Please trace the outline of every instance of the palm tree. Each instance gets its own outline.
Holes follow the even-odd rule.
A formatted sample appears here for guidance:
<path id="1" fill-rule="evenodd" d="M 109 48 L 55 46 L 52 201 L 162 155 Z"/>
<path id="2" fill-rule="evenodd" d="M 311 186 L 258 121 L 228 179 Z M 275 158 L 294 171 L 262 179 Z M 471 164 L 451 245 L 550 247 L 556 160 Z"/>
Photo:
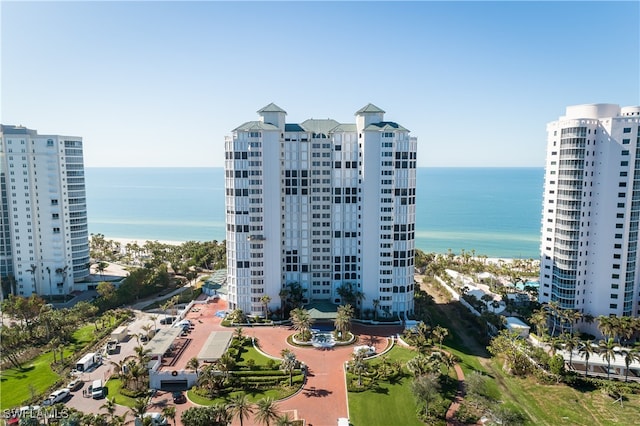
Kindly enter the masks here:
<path id="1" fill-rule="evenodd" d="M 533 312 L 530 318 L 530 320 L 536 327 L 538 337 L 542 338 L 543 335 L 546 328 L 547 322 L 547 313 L 544 309 L 540 309 Z"/>
<path id="2" fill-rule="evenodd" d="M 37 265 L 33 264 L 31 264 L 31 267 L 26 269 L 26 271 L 31 273 L 34 292 L 36 292 L 36 288 L 35 273 L 37 269 Z"/>
<path id="3" fill-rule="evenodd" d="M 569 363 L 570 367 L 574 367 L 572 365 L 573 350 L 577 348 L 580 342 L 579 337 L 575 335 L 567 334 L 566 333 L 561 336 L 564 344 L 564 349 L 568 351 L 570 356 Z"/>
<path id="4" fill-rule="evenodd" d="M 141 345 L 138 346 L 134 347 L 134 350 L 138 358 L 138 360 L 141 364 L 145 365 L 149 362 L 150 358 L 149 353 L 152 350 Z"/>
<path id="5" fill-rule="evenodd" d="M 293 377 L 293 371 L 298 367 L 298 361 L 294 353 L 288 349 L 283 349 L 281 352 L 283 359 L 280 366 L 280 370 L 284 371 L 289 374 L 289 386 L 293 386 L 292 375 Z"/>
<path id="6" fill-rule="evenodd" d="M 132 408 L 132 413 L 134 416 L 142 419 L 147 410 L 148 402 L 149 404 L 149 399 L 145 397 L 140 397 L 135 399 L 134 404 Z"/>
<path id="7" fill-rule="evenodd" d="M 348 304 L 339 306 L 337 310 L 337 315 L 334 321 L 334 325 L 336 330 L 340 336 L 341 340 L 345 338 L 350 329 L 351 321 L 354 311 L 353 307 Z"/>
<path id="8" fill-rule="evenodd" d="M 610 338 L 613 332 L 614 325 L 611 317 L 601 315 L 597 317 L 599 331 L 602 333 L 607 340 Z"/>
<path id="9" fill-rule="evenodd" d="M 175 422 L 176 414 L 176 408 L 177 407 L 168 405 L 164 407 L 163 406 L 162 413 L 165 418 L 173 420 L 174 426 L 176 425 L 176 420 Z"/>
<path id="10" fill-rule="evenodd" d="M 378 309 L 380 305 L 380 300 L 378 299 L 373 299 L 372 301 L 374 313 L 374 320 L 377 320 L 378 313 Z"/>
<path id="11" fill-rule="evenodd" d="M 626 368 L 625 373 L 625 382 L 629 381 L 628 380 L 629 368 L 630 364 L 634 361 L 640 361 L 640 351 L 637 346 L 630 349 L 626 349 L 622 350 L 622 354 L 624 358 Z"/>
<path id="12" fill-rule="evenodd" d="M 361 387 L 362 385 L 362 374 L 367 372 L 367 363 L 365 359 L 366 353 L 366 349 L 362 348 L 352 354 L 353 359 L 349 363 L 349 370 L 358 375 L 358 386 Z"/>
<path id="13" fill-rule="evenodd" d="M 231 371 L 235 368 L 236 363 L 234 359 L 230 356 L 228 352 L 225 352 L 222 356 L 216 363 L 217 367 L 219 371 L 223 372 L 224 379 L 227 380 Z"/>
<path id="14" fill-rule="evenodd" d="M 243 422 L 245 418 L 249 417 L 253 412 L 252 404 L 250 403 L 248 398 L 245 393 L 241 393 L 236 395 L 229 400 L 228 407 L 233 416 L 237 417 L 240 422 L 240 426 L 243 426 Z"/>
<path id="15" fill-rule="evenodd" d="M 198 378 L 197 385 L 207 389 L 208 393 L 211 398 L 217 395 L 219 391 L 223 388 L 225 376 L 221 376 L 217 374 L 216 367 L 215 365 L 207 365 L 202 371 Z"/>
<path id="16" fill-rule="evenodd" d="M 124 413 L 122 413 L 124 414 L 119 416 L 115 414 L 111 421 L 110 426 L 123 426 L 127 424 L 127 423 L 126 419 L 129 413 L 128 411 Z"/>
<path id="17" fill-rule="evenodd" d="M 144 334 L 148 340 L 150 337 L 150 333 L 153 328 L 155 331 L 153 324 L 149 324 L 151 323 L 147 324 L 144 324 L 141 328 L 144 332 Z"/>
<path id="18" fill-rule="evenodd" d="M 261 297 L 260 300 L 263 305 L 264 309 L 265 318 L 268 318 L 268 306 L 271 301 L 271 297 L 267 295 L 265 295 Z"/>
<path id="19" fill-rule="evenodd" d="M 276 425 L 279 426 L 293 426 L 294 422 L 294 420 L 290 418 L 289 414 L 288 413 L 284 413 L 284 414 L 278 417 L 276 421 Z"/>
<path id="20" fill-rule="evenodd" d="M 412 373 L 414 377 L 418 377 L 433 371 L 434 370 L 433 365 L 428 357 L 423 354 L 419 354 L 406 362 L 406 368 Z"/>
<path id="21" fill-rule="evenodd" d="M 610 372 L 611 368 L 610 367 L 612 358 L 615 362 L 615 354 L 616 354 L 615 350 L 616 344 L 613 338 L 609 338 L 608 340 L 600 340 L 599 345 L 599 354 L 606 360 L 608 364 L 607 373 L 607 378 L 610 379 Z"/>
<path id="22" fill-rule="evenodd" d="M 243 331 L 242 327 L 236 327 L 234 332 L 234 336 L 233 337 L 241 343 L 244 341 L 245 336 L 243 335 Z"/>
<path id="23" fill-rule="evenodd" d="M 196 375 L 198 375 L 198 370 L 200 366 L 200 363 L 197 357 L 193 357 L 187 362 L 186 367 L 186 368 L 191 369 L 195 371 Z"/>
<path id="24" fill-rule="evenodd" d="M 561 314 L 565 322 L 568 323 L 570 330 L 570 334 L 573 334 L 574 330 L 574 326 L 577 322 L 583 318 L 583 314 L 579 311 L 575 310 L 567 309 L 566 310 L 562 310 Z"/>
<path id="25" fill-rule="evenodd" d="M 432 331 L 433 336 L 439 341 L 439 345 L 441 350 L 442 350 L 442 344 L 444 339 L 449 333 L 447 329 L 438 325 Z"/>
<path id="26" fill-rule="evenodd" d="M 106 262 L 102 261 L 96 265 L 96 272 L 98 272 L 101 276 L 102 277 L 104 276 L 104 272 L 107 268 L 110 265 Z"/>
<path id="27" fill-rule="evenodd" d="M 291 311 L 290 316 L 294 329 L 298 331 L 301 336 L 301 340 L 306 341 L 310 340 L 311 336 L 310 328 L 314 321 L 311 317 L 309 313 L 306 309 L 296 308 Z"/>
<path id="28" fill-rule="evenodd" d="M 258 422 L 265 424 L 266 426 L 270 426 L 271 421 L 278 419 L 278 407 L 274 400 L 270 397 L 266 397 L 261 399 L 257 401 L 257 410 L 255 418 Z"/>
<path id="29" fill-rule="evenodd" d="M 561 309 L 559 303 L 555 301 L 552 301 L 547 304 L 547 308 L 549 312 L 551 319 L 553 323 L 553 327 L 551 332 L 551 336 L 555 336 L 555 330 L 557 322 L 557 318 Z"/>
<path id="30" fill-rule="evenodd" d="M 635 332 L 635 318 L 624 316 L 626 317 L 618 317 L 619 323 L 618 331 L 619 333 L 619 344 L 624 336 L 626 342 L 632 337 Z"/>
<path id="31" fill-rule="evenodd" d="M 584 344 L 579 350 L 579 351 L 581 358 L 585 358 L 586 363 L 585 370 L 585 376 L 589 375 L 588 374 L 588 370 L 589 360 L 590 356 L 594 354 L 594 350 L 592 345 L 594 341 L 590 340 L 587 340 Z"/>
<path id="32" fill-rule="evenodd" d="M 105 409 L 111 420 L 113 422 L 115 414 L 116 409 L 115 398 L 113 397 L 111 398 L 107 398 L 105 403 L 99 407 L 102 409 Z"/>

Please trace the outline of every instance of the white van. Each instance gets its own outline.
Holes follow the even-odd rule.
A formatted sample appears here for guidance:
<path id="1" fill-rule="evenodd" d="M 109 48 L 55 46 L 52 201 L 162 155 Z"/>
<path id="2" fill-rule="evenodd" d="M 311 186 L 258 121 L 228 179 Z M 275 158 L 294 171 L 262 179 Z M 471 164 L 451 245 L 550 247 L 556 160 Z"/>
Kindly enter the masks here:
<path id="1" fill-rule="evenodd" d="M 102 398 L 104 395 L 104 391 L 102 383 L 102 380 L 98 379 L 97 379 L 92 382 L 90 389 L 90 390 L 92 398 L 97 399 Z"/>

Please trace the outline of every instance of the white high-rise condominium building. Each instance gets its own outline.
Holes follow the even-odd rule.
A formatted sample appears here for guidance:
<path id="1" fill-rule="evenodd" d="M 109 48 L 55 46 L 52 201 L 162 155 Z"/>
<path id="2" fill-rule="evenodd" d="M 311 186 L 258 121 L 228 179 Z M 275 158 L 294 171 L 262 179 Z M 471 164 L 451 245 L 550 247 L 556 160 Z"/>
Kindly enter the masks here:
<path id="1" fill-rule="evenodd" d="M 567 107 L 566 115 L 547 125 L 548 141 L 544 191 L 541 249 L 541 264 L 539 298 L 540 302 L 556 302 L 564 309 L 570 309 L 594 316 L 638 316 L 640 312 L 640 275 L 638 257 L 638 232 L 640 216 L 640 107 L 621 107 L 611 104 L 592 104 Z M 583 330 L 599 336 L 596 323 L 581 322 L 578 327 Z"/>
<path id="2" fill-rule="evenodd" d="M 286 111 L 271 103 L 258 111 L 260 118 L 237 127 L 225 141 L 226 233 L 229 301 L 231 309 L 238 308 L 248 313 L 262 313 L 264 309 L 261 299 L 264 295 L 271 298 L 270 309 L 281 305 L 280 293 L 283 289 L 298 284 L 304 289 L 304 302 L 327 301 L 335 304 L 344 303 L 338 289 L 348 288 L 359 295 L 357 308 L 363 310 L 376 308 L 378 313 L 403 317 L 413 310 L 417 138 L 410 137 L 408 130 L 396 123 L 384 120 L 384 111 L 370 103 L 356 112 L 356 123 L 343 124 L 331 119 L 308 119 L 301 123 L 285 123 Z"/>
<path id="3" fill-rule="evenodd" d="M 4 291 L 26 296 L 36 293 L 40 295 L 60 295 L 87 288 L 80 283 L 89 273 L 89 247 L 82 138 L 53 135 L 40 135 L 35 131 L 23 127 L 2 125 L 0 129 L 0 182 L 2 194 L 0 217 L 0 270 Z"/>

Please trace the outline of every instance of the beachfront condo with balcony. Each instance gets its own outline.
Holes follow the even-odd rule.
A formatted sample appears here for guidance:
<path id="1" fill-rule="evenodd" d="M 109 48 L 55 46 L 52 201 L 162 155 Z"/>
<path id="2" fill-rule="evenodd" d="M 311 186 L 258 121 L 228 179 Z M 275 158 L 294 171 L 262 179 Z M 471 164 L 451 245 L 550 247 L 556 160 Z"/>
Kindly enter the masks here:
<path id="1" fill-rule="evenodd" d="M 11 293 L 18 295 L 65 295 L 77 290 L 87 289 L 81 282 L 89 275 L 89 246 L 82 138 L 56 135 L 40 135 L 36 131 L 20 126 L 0 125 L 0 182 L 2 197 L 0 216 L 0 270 L 4 295 Z"/>
<path id="2" fill-rule="evenodd" d="M 582 330 L 598 336 L 597 322 L 588 322 L 589 316 L 640 316 L 640 298 L 638 250 L 638 228 L 640 220 L 640 107 L 622 107 L 612 104 L 587 104 L 567 107 L 565 115 L 547 125 L 547 151 L 543 202 L 539 302 L 557 302 L 561 308 L 577 311 L 588 316 L 577 325 Z"/>
<path id="3" fill-rule="evenodd" d="M 356 309 L 401 319 L 413 311 L 417 140 L 402 125 L 384 119 L 384 111 L 370 103 L 355 113 L 355 123 L 341 123 L 332 119 L 308 119 L 299 123 L 286 123 L 286 112 L 275 104 L 269 104 L 258 111 L 259 119 L 241 124 L 225 141 L 226 232 L 229 303 L 231 309 L 239 308 L 248 313 L 263 313 L 263 296 L 270 296 L 270 310 L 280 307 L 282 298 L 292 291 L 301 291 L 303 303 L 319 302 L 337 304 L 355 300 Z"/>

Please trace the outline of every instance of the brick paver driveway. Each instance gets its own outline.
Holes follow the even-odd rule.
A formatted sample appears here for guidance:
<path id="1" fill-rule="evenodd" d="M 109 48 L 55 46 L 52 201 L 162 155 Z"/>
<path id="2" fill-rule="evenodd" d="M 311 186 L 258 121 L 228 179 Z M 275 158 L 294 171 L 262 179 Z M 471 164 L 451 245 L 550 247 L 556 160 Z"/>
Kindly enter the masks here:
<path id="1" fill-rule="evenodd" d="M 286 342 L 287 337 L 295 332 L 287 326 L 276 326 L 274 327 L 244 327 L 243 331 L 245 335 L 258 339 L 260 349 L 271 356 L 280 357 L 280 352 L 285 348 L 293 351 L 299 360 L 308 366 L 309 375 L 303 389 L 296 395 L 286 400 L 278 402 L 279 412 L 289 412 L 290 416 L 305 420 L 307 426 L 337 425 L 337 418 L 348 416 L 347 396 L 343 365 L 351 358 L 353 346 L 337 347 L 327 350 L 293 347 Z M 222 300 L 206 305 L 196 305 L 200 312 L 189 312 L 186 317 L 194 321 L 195 329 L 191 334 L 192 342 L 171 369 L 183 369 L 189 359 L 197 354 L 206 337 L 211 331 L 222 330 L 234 330 L 220 326 L 220 318 L 215 317 L 215 311 L 226 309 L 226 302 Z M 387 345 L 387 337 L 401 332 L 402 327 L 375 327 L 355 325 L 352 330 L 358 337 L 356 344 L 368 344 L 376 347 L 377 352 L 381 352 Z M 155 405 L 148 411 L 160 411 L 163 404 L 171 403 L 171 394 L 161 392 L 153 401 Z M 190 402 L 176 406 L 178 425 L 182 412 L 194 404 Z M 246 419 L 244 425 L 256 425 L 255 419 Z M 239 421 L 234 419 L 233 425 L 240 425 Z"/>

